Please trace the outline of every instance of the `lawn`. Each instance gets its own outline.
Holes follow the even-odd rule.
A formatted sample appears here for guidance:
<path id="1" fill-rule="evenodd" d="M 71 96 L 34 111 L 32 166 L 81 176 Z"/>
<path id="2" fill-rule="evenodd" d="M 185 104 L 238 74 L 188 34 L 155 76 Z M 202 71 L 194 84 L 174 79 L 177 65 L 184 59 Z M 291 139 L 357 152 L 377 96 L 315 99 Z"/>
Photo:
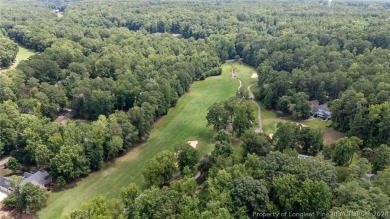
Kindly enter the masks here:
<path id="1" fill-rule="evenodd" d="M 277 131 L 277 127 L 276 127 L 279 122 L 294 122 L 299 123 L 305 126 L 308 126 L 312 128 L 317 128 L 323 131 L 324 135 L 324 144 L 329 145 L 333 143 L 338 139 L 346 136 L 345 134 L 340 132 L 330 127 L 332 122 L 328 121 L 328 122 L 316 119 L 302 120 L 296 120 L 289 116 L 282 116 L 278 115 L 275 111 L 270 110 L 266 110 L 264 105 L 259 102 L 261 106 L 262 112 L 262 117 L 264 133 L 268 135 L 272 133 L 273 135 Z"/>
<path id="2" fill-rule="evenodd" d="M 226 64 L 222 66 L 223 70 L 222 76 L 208 78 L 204 81 L 195 82 L 192 86 L 190 92 L 181 97 L 176 107 L 169 110 L 168 115 L 164 117 L 156 123 L 146 143 L 140 145 L 133 149 L 125 155 L 117 159 L 113 164 L 109 165 L 103 170 L 93 173 L 76 183 L 73 188 L 59 192 L 52 192 L 49 198 L 47 207 L 38 212 L 39 218 L 60 218 L 70 211 L 78 208 L 82 202 L 95 196 L 100 195 L 105 195 L 111 198 L 120 198 L 120 189 L 132 182 L 142 185 L 143 181 L 142 171 L 145 162 L 153 157 L 159 152 L 165 150 L 172 150 L 179 144 L 191 140 L 195 140 L 199 141 L 197 148 L 202 155 L 211 151 L 213 146 L 211 140 L 214 132 L 211 127 L 207 128 L 205 119 L 208 107 L 215 103 L 235 95 L 238 84 L 238 81 L 231 78 L 229 72 L 230 68 Z"/>
<path id="3" fill-rule="evenodd" d="M 19 45 L 19 52 L 17 54 L 16 59 L 18 59 L 20 61 L 26 60 L 31 56 L 37 53 L 32 50 L 28 49 Z"/>
<path id="4" fill-rule="evenodd" d="M 253 78 L 251 77 L 253 73 L 257 74 L 255 69 L 254 68 L 244 64 L 234 63 L 229 63 L 222 66 L 223 70 L 231 72 L 230 71 L 230 69 L 233 65 L 235 69 L 235 74 L 240 80 L 241 78 L 243 88 L 247 89 L 247 88 L 250 84 L 257 83 L 257 78 Z"/>

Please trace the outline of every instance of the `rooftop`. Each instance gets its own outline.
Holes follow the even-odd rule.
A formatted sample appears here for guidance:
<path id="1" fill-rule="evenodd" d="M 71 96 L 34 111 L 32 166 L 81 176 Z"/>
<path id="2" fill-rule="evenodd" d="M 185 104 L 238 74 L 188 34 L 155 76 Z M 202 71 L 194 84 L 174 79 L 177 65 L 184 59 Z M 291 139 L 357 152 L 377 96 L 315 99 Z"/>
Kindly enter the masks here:
<path id="1" fill-rule="evenodd" d="M 48 172 L 44 170 L 41 170 L 34 173 L 25 173 L 24 175 L 24 179 L 21 184 L 22 185 L 24 185 L 28 183 L 31 183 L 38 186 L 43 187 L 44 187 L 44 185 L 51 182 L 51 177 L 50 177 Z"/>
<path id="2" fill-rule="evenodd" d="M 310 159 L 315 157 L 307 155 L 300 154 L 299 153 L 297 157 L 300 159 Z"/>
<path id="3" fill-rule="evenodd" d="M 313 111 L 318 110 L 327 111 L 325 112 L 330 112 L 330 110 L 327 103 L 322 104 L 320 105 L 318 100 L 312 100 L 314 101 L 310 101 L 310 106 Z"/>

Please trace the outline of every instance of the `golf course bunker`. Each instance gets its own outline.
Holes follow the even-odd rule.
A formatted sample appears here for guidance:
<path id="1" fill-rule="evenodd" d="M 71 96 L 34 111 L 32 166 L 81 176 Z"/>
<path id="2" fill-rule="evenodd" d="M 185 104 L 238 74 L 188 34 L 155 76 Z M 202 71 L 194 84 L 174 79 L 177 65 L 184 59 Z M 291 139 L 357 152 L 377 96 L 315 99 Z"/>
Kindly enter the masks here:
<path id="1" fill-rule="evenodd" d="M 272 139 L 274 134 L 272 133 L 270 133 L 269 136 L 270 139 Z"/>
<path id="2" fill-rule="evenodd" d="M 308 125 L 300 123 L 296 123 L 297 125 L 301 125 L 303 127 L 310 127 Z"/>
<path id="3" fill-rule="evenodd" d="M 252 73 L 251 79 L 252 78 L 258 78 L 258 74 L 256 73 Z"/>
<path id="4" fill-rule="evenodd" d="M 191 147 L 196 148 L 196 147 L 198 143 L 198 141 L 194 140 L 196 141 L 189 141 L 187 142 Z"/>

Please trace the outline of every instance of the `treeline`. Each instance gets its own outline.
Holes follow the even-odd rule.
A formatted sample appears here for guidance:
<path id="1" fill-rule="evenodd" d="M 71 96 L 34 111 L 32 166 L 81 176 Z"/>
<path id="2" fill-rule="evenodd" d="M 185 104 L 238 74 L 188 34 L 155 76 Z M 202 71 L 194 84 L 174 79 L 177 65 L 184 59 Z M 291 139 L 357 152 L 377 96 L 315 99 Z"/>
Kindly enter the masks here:
<path id="1" fill-rule="evenodd" d="M 11 65 L 14 61 L 18 52 L 19 49 L 17 45 L 12 40 L 2 37 L 0 37 L 0 67 L 7 67 Z"/>

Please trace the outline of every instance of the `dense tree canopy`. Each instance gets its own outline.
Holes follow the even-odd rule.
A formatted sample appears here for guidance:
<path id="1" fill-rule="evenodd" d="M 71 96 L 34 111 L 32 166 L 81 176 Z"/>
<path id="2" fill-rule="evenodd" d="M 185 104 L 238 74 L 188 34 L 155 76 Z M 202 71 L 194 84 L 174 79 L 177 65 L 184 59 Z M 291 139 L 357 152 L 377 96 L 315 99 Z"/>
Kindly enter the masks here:
<path id="1" fill-rule="evenodd" d="M 16 44 L 9 39 L 8 38 L 0 37 L 0 67 L 7 67 L 11 65 L 14 61 L 19 50 L 17 44 Z"/>
<path id="2" fill-rule="evenodd" d="M 30 183 L 23 185 L 19 185 L 22 180 L 20 176 L 20 179 L 15 178 L 11 178 L 11 187 L 15 190 L 5 198 L 4 203 L 7 207 L 11 208 L 15 208 L 21 212 L 25 212 L 34 213 L 46 205 L 47 197 L 48 199 L 48 194 L 43 190 L 39 187 Z"/>

